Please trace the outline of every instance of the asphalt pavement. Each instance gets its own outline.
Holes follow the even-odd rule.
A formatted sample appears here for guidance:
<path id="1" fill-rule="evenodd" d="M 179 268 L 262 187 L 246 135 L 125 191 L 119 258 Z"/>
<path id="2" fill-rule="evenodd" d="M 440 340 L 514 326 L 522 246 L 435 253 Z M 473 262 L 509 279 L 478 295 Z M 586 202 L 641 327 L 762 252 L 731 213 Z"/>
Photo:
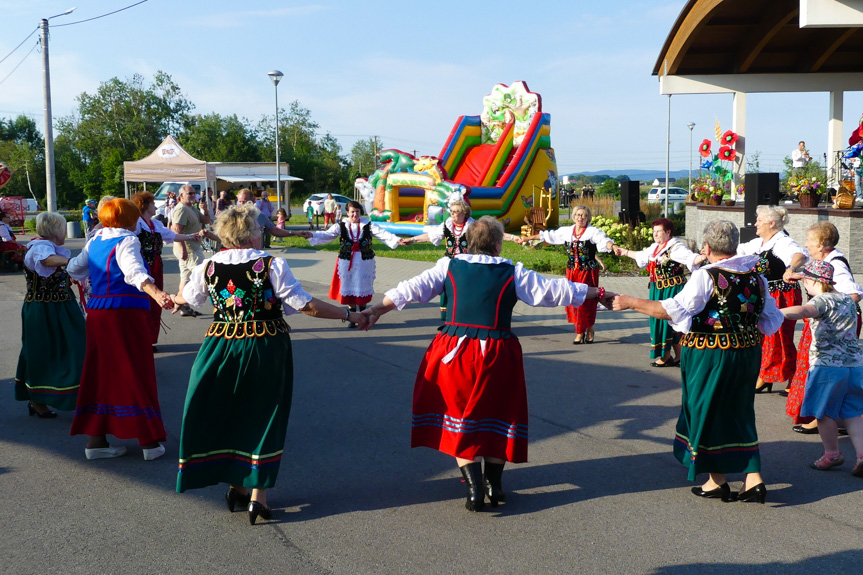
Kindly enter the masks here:
<path id="1" fill-rule="evenodd" d="M 692 497 L 685 470 L 670 454 L 680 399 L 679 370 L 650 368 L 647 319 L 634 313 L 599 312 L 594 345 L 575 346 L 563 310 L 517 306 L 513 324 L 524 348 L 530 406 L 530 463 L 507 466 L 503 482 L 509 498 L 500 508 L 472 514 L 464 509 L 464 487 L 452 459 L 435 451 L 409 448 L 410 408 L 414 377 L 424 351 L 440 323 L 436 302 L 389 313 L 370 333 L 347 329 L 338 321 L 291 316 L 296 388 L 279 483 L 268 495 L 274 518 L 250 527 L 246 513 L 227 513 L 223 486 L 176 494 L 175 489 L 180 422 L 189 372 L 211 317 L 164 316 L 169 330 L 161 337 L 156 365 L 162 411 L 168 433 L 167 455 L 145 463 L 135 441 L 114 440 L 130 450 L 119 459 L 86 461 L 83 436 L 69 437 L 70 413 L 49 421 L 27 416 L 26 404 L 13 401 L 12 382 L 20 344 L 20 311 L 25 287 L 21 274 L 0 274 L 0 308 L 4 320 L 0 343 L 5 393 L 0 404 L 0 507 L 0 573 L 9 574 L 54 573 L 280 573 L 317 574 L 548 573 L 617 574 L 858 573 L 863 562 L 862 480 L 850 475 L 853 448 L 846 437 L 840 443 L 848 464 L 826 473 L 807 467 L 822 451 L 818 437 L 792 434 L 783 399 L 774 393 L 755 398 L 765 478 L 769 491 L 767 504 L 721 502 Z M 278 248 L 309 293 L 325 299 L 334 264 L 334 253 Z M 378 257 L 378 293 L 430 266 L 424 263 Z M 646 296 L 645 278 L 601 278 L 606 289 Z M 177 265 L 168 246 L 165 251 L 167 289 L 178 287 Z M 80 249 L 82 241 L 70 239 L 69 248 Z"/>

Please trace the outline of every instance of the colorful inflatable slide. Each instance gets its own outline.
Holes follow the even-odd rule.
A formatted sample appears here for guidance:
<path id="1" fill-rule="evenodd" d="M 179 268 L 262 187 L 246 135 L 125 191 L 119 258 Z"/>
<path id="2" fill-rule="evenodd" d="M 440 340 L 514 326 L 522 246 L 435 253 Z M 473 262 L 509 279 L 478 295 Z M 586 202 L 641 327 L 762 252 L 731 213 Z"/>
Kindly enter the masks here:
<path id="1" fill-rule="evenodd" d="M 511 87 L 498 83 L 484 99 L 481 116 L 462 116 L 456 122 L 438 157 L 413 155 L 397 150 L 383 150 L 379 156 L 383 166 L 367 179 L 361 178 L 356 181 L 357 190 L 370 206 L 370 218 L 389 231 L 404 235 L 417 235 L 423 233 L 423 226 L 440 224 L 448 217 L 448 202 L 463 197 L 471 206 L 473 218 L 490 215 L 499 219 L 509 232 L 519 232 L 528 211 L 538 199 L 542 188 L 551 191 L 551 216 L 548 222 L 550 228 L 558 225 L 557 194 L 557 172 L 554 152 L 550 145 L 550 115 L 542 113 L 540 95 L 530 92 L 525 82 L 516 82 Z"/>

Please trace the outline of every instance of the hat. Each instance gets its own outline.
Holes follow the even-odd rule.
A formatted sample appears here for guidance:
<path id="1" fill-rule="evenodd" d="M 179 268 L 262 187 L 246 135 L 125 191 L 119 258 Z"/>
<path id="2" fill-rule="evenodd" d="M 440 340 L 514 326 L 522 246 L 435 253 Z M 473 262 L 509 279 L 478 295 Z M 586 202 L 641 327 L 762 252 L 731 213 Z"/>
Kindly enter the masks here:
<path id="1" fill-rule="evenodd" d="M 85 203 L 87 204 L 92 203 L 97 203 L 95 199 L 92 199 L 88 198 Z"/>
<path id="2" fill-rule="evenodd" d="M 800 273 L 804 278 L 831 285 L 836 284 L 833 280 L 833 275 L 834 269 L 832 265 L 826 261 L 811 259 L 804 267 Z"/>

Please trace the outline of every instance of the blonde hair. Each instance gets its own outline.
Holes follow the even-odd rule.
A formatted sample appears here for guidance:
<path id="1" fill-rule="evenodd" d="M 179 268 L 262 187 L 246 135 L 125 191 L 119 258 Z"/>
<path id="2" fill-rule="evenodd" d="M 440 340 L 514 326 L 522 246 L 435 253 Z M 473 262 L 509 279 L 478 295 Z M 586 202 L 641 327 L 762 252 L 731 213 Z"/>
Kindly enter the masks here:
<path id="1" fill-rule="evenodd" d="M 214 226 L 214 231 L 219 237 L 223 245 L 230 248 L 241 248 L 248 247 L 254 238 L 259 238 L 263 233 L 257 222 L 260 211 L 252 204 L 242 204 L 237 206 L 233 206 L 221 212 L 217 217 Z"/>
<path id="2" fill-rule="evenodd" d="M 787 209 L 781 206 L 759 205 L 756 209 L 756 215 L 765 217 L 768 220 L 774 222 L 774 226 L 777 231 L 782 231 L 789 220 Z"/>
<path id="3" fill-rule="evenodd" d="M 823 246 L 830 249 L 835 248 L 839 240 L 839 233 L 835 225 L 827 221 L 821 221 L 807 228 L 806 232 L 807 236 L 810 236 Z"/>
<path id="4" fill-rule="evenodd" d="M 106 203 L 115 199 L 118 199 L 114 196 L 110 195 L 104 195 L 106 196 L 102 196 L 97 206 L 97 212 L 98 214 L 98 210 L 102 208 Z"/>
<path id="5" fill-rule="evenodd" d="M 588 226 L 592 218 L 592 213 L 589 207 L 582 205 L 575 205 L 571 210 L 571 218 L 574 222 L 576 213 L 580 210 L 586 211 L 588 221 L 587 222 Z"/>
<path id="6" fill-rule="evenodd" d="M 65 236 L 66 230 L 66 219 L 58 213 L 52 212 L 42 212 L 37 215 L 35 227 L 36 233 L 41 237 L 45 239 L 61 238 Z"/>
<path id="7" fill-rule="evenodd" d="M 448 207 L 451 213 L 454 207 L 460 207 L 465 214 L 466 219 L 471 216 L 471 209 L 469 205 L 464 200 L 460 199 L 459 200 L 455 200 L 450 203 Z"/>

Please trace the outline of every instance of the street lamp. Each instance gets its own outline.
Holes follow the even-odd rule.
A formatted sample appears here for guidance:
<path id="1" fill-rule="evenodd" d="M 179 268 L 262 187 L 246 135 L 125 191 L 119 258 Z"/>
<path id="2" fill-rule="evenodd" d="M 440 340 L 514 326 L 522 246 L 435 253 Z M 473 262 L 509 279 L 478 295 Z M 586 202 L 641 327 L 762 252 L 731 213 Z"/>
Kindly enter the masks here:
<path id="1" fill-rule="evenodd" d="M 690 194 L 692 191 L 692 179 L 691 181 L 692 173 L 692 161 L 693 139 L 692 141 L 693 133 L 693 128 L 695 127 L 695 123 L 690 122 L 686 124 L 690 131 L 690 150 L 689 173 L 689 186 L 688 190 Z"/>
<path id="2" fill-rule="evenodd" d="M 51 102 L 49 57 L 48 44 L 48 20 L 61 16 L 68 15 L 76 9 L 72 8 L 62 13 L 41 20 L 41 41 L 43 68 L 43 88 L 45 135 L 46 191 L 46 211 L 53 212 L 57 210 L 56 194 L 56 183 L 54 169 L 54 158 L 53 125 Z"/>
<path id="3" fill-rule="evenodd" d="M 276 170 L 277 196 L 277 210 L 281 208 L 281 188 L 279 148 L 279 125 L 278 90 L 278 85 L 284 75 L 278 70 L 273 70 L 267 73 L 273 83 L 275 91 L 275 103 L 276 107 L 275 120 L 276 129 L 275 136 Z M 290 208 L 290 196 L 286 198 L 288 207 L 287 211 L 288 219 L 291 217 Z"/>

